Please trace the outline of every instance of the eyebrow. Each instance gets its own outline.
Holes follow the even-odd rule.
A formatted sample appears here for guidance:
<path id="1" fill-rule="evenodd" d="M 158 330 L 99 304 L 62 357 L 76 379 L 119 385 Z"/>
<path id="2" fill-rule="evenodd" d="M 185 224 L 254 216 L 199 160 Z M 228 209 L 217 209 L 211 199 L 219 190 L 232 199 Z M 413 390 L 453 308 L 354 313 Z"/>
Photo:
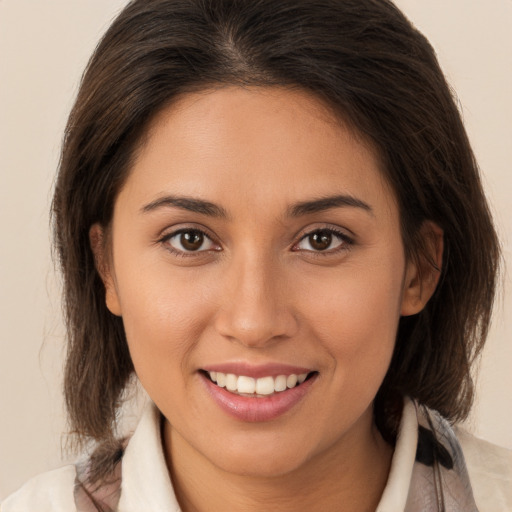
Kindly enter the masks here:
<path id="1" fill-rule="evenodd" d="M 144 206 L 141 210 L 144 213 L 150 212 L 163 207 L 173 207 L 202 214 L 208 216 L 218 218 L 227 218 L 228 216 L 226 210 L 215 204 L 204 200 L 183 196 L 166 196 L 157 199 Z"/>
<path id="2" fill-rule="evenodd" d="M 225 209 L 211 202 L 195 198 L 183 196 L 166 196 L 157 199 L 147 204 L 141 209 L 142 213 L 150 212 L 165 207 L 173 207 L 205 215 L 210 217 L 227 219 L 228 215 Z M 349 195 L 336 195 L 334 196 L 324 197 L 317 199 L 300 202 L 290 206 L 287 213 L 291 217 L 299 217 L 305 215 L 321 212 L 334 208 L 345 207 L 353 207 L 363 209 L 373 216 L 373 211 L 370 205 L 361 200 Z"/>
<path id="3" fill-rule="evenodd" d="M 335 195 L 297 203 L 289 207 L 288 211 L 288 215 L 292 217 L 297 217 L 320 212 L 334 208 L 345 207 L 352 207 L 359 208 L 364 210 L 373 216 L 373 210 L 369 204 L 359 199 L 349 195 Z"/>

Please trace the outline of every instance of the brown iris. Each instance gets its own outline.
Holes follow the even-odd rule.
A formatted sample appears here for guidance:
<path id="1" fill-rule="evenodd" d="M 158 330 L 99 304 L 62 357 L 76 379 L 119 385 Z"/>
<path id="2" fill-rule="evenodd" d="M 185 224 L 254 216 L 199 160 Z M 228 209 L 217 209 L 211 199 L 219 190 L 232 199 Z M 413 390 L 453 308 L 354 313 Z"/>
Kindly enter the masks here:
<path id="1" fill-rule="evenodd" d="M 332 242 L 332 233 L 329 231 L 318 231 L 308 236 L 309 242 L 312 248 L 316 250 L 321 251 L 325 250 L 329 248 Z"/>
<path id="2" fill-rule="evenodd" d="M 180 242 L 183 248 L 189 251 L 196 251 L 202 247 L 204 240 L 204 236 L 201 232 L 197 231 L 187 231 L 180 234 Z"/>

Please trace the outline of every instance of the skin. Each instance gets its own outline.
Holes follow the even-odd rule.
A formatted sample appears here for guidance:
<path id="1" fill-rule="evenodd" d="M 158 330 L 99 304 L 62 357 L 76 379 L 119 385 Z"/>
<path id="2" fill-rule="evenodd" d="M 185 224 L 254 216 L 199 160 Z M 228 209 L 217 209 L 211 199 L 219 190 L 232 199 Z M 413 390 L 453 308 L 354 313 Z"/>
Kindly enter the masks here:
<path id="1" fill-rule="evenodd" d="M 316 99 L 306 92 L 275 88 L 225 88 L 186 95 L 159 113 L 153 121 L 115 205 L 110 248 L 104 248 L 102 227 L 93 226 L 90 238 L 106 285 L 106 303 L 112 313 L 123 317 L 130 352 L 139 379 L 164 416 L 163 443 L 176 494 L 184 511 L 264 510 L 269 507 L 283 511 L 374 510 L 386 484 L 392 452 L 374 426 L 371 405 L 391 360 L 399 317 L 420 311 L 434 291 L 438 277 L 405 259 L 396 200 L 383 175 L 376 152 Z M 208 365 L 236 361 L 258 364 L 277 362 L 314 369 L 319 374 L 305 397 L 291 409 L 272 421 L 245 423 L 228 415 L 208 396 L 199 370 Z M 214 216 L 161 201 L 167 196 L 182 196 L 212 203 L 224 212 L 225 216 Z M 358 201 L 315 211 L 290 213 L 295 204 L 341 195 Z M 176 231 L 182 229 L 202 229 L 207 235 L 199 250 L 186 252 Z M 327 248 L 320 251 L 309 234 L 328 229 L 336 229 Z M 440 263 L 442 233 L 428 225 L 425 234 L 435 240 L 432 257 Z"/>

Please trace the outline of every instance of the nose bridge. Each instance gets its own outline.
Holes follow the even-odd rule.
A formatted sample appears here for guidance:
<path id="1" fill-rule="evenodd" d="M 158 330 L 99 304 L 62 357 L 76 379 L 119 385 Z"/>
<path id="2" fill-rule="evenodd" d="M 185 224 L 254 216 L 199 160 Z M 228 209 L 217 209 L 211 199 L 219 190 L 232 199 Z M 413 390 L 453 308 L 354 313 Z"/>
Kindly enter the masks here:
<path id="1" fill-rule="evenodd" d="M 276 259 L 270 254 L 262 252 L 247 251 L 232 260 L 226 279 L 225 295 L 222 307 L 217 319 L 217 329 L 220 334 L 236 340 L 248 346 L 256 347 L 263 346 L 276 339 L 293 335 L 295 328 L 295 320 L 287 291 L 284 285 L 285 277 Z"/>

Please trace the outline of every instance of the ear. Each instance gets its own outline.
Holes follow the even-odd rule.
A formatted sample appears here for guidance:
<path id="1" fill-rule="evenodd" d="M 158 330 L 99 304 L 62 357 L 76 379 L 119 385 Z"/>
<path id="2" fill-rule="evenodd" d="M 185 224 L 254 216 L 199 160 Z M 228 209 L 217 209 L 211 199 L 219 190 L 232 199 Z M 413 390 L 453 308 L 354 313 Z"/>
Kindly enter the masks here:
<path id="1" fill-rule="evenodd" d="M 422 245 L 424 249 L 415 259 L 411 259 L 407 264 L 404 281 L 401 309 L 401 315 L 406 316 L 413 315 L 420 312 L 425 306 L 434 293 L 438 283 L 441 272 L 444 245 L 443 238 L 444 232 L 438 225 L 431 221 L 425 221 L 420 229 L 419 236 L 422 240 Z"/>
<path id="2" fill-rule="evenodd" d="M 105 299 L 107 307 L 111 313 L 117 316 L 122 316 L 120 303 L 115 281 L 111 268 L 112 264 L 108 254 L 107 239 L 104 228 L 99 223 L 92 225 L 89 231 L 89 238 L 90 244 L 94 257 L 96 268 L 104 284 L 106 293 Z"/>

